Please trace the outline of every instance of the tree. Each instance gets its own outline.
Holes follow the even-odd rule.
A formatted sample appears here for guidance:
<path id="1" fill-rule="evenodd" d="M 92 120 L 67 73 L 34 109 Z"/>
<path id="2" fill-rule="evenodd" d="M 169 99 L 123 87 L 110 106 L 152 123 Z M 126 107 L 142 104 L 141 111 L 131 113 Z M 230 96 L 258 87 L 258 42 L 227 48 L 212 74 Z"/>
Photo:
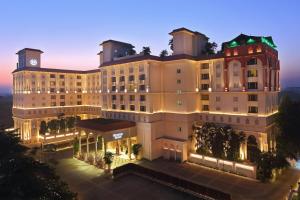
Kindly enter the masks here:
<path id="1" fill-rule="evenodd" d="M 57 199 L 72 200 L 77 199 L 76 194 L 70 191 L 67 184 L 61 181 L 52 168 L 50 168 L 47 164 L 43 164 L 26 155 L 27 148 L 21 145 L 19 139 L 16 135 L 0 132 L 0 193 L 1 199 L 43 199 L 48 200 Z"/>
<path id="2" fill-rule="evenodd" d="M 162 58 L 168 56 L 168 51 L 166 50 L 162 50 L 160 54 L 160 58 L 161 56 Z"/>
<path id="3" fill-rule="evenodd" d="M 114 157 L 112 153 L 113 152 L 106 152 L 103 158 L 105 163 L 108 167 L 108 171 L 110 171 L 111 165 L 113 161 L 113 157 Z"/>
<path id="4" fill-rule="evenodd" d="M 247 156 L 248 160 L 249 160 L 254 163 L 257 163 L 258 160 L 261 152 L 260 151 L 258 147 L 258 145 L 256 139 L 253 135 L 250 135 L 247 140 Z"/>
<path id="5" fill-rule="evenodd" d="M 135 156 L 135 158 L 137 158 L 141 150 L 142 146 L 141 144 L 134 144 L 132 147 L 132 151 Z"/>
<path id="6" fill-rule="evenodd" d="M 215 51 L 217 47 L 217 44 L 214 42 L 210 43 L 212 42 L 207 42 L 205 46 L 203 51 L 202 52 L 202 53 L 207 55 L 211 55 L 215 54 Z"/>
<path id="7" fill-rule="evenodd" d="M 143 47 L 142 53 L 145 55 L 150 55 L 151 53 L 150 47 Z"/>
<path id="8" fill-rule="evenodd" d="M 272 178 L 272 171 L 275 167 L 275 158 L 272 153 L 268 152 L 264 152 L 262 153 L 261 153 L 258 160 L 257 161 L 257 177 L 260 181 L 264 182 Z"/>
<path id="9" fill-rule="evenodd" d="M 59 120 L 54 119 L 50 121 L 49 121 L 47 125 L 51 132 L 57 132 L 59 129 Z"/>
<path id="10" fill-rule="evenodd" d="M 239 132 L 238 134 L 232 129 L 230 128 L 227 130 L 228 134 L 228 146 L 226 150 L 226 155 L 227 159 L 234 161 L 238 161 L 240 157 L 240 147 L 245 141 L 245 135 L 243 132 Z"/>
<path id="11" fill-rule="evenodd" d="M 73 154 L 76 155 L 77 155 L 77 154 L 79 151 L 79 140 L 76 136 L 73 141 Z"/>
<path id="12" fill-rule="evenodd" d="M 168 44 L 169 44 L 171 50 L 173 51 L 174 48 L 173 43 L 173 39 L 174 38 L 170 39 Z"/>
<path id="13" fill-rule="evenodd" d="M 41 120 L 40 127 L 39 133 L 42 135 L 46 135 L 45 134 L 47 131 L 47 124 L 44 120 L 42 122 Z"/>
<path id="14" fill-rule="evenodd" d="M 71 129 L 75 127 L 75 117 L 67 117 L 66 120 L 66 127 L 69 129 Z"/>
<path id="15" fill-rule="evenodd" d="M 66 127 L 66 120 L 63 118 L 62 117 L 59 121 L 59 130 L 61 131 L 65 131 Z"/>
<path id="16" fill-rule="evenodd" d="M 297 159 L 297 158 L 300 153 L 300 136 L 299 132 L 300 116 L 300 102 L 291 101 L 291 100 L 288 96 L 284 96 L 279 107 L 279 111 L 276 117 L 276 122 L 279 132 L 279 133 L 276 138 L 276 153 L 281 155 L 284 157 L 288 157 L 292 159 Z"/>

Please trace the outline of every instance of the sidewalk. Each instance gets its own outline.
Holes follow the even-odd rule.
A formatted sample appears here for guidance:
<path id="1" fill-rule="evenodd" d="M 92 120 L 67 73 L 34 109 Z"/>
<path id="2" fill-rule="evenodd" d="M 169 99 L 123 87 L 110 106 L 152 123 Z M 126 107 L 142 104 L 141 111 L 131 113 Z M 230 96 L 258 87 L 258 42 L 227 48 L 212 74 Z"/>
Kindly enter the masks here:
<path id="1" fill-rule="evenodd" d="M 291 185 L 297 183 L 300 176 L 300 171 L 296 169 L 288 169 L 280 176 L 278 180 L 273 183 L 262 183 L 258 181 L 252 179 L 246 178 L 231 174 L 200 166 L 195 164 L 187 163 L 178 163 L 160 159 L 153 161 L 142 160 L 138 164 L 157 170 L 170 174 L 178 176 L 212 188 L 217 189 L 232 195 L 233 200 L 281 200 L 288 195 L 289 190 Z"/>

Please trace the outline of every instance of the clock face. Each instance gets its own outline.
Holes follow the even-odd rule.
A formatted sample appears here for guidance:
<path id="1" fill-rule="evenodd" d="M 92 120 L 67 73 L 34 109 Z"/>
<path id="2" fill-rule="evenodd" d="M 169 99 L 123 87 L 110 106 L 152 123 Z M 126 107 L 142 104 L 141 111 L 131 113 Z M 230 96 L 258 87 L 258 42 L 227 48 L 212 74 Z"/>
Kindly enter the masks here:
<path id="1" fill-rule="evenodd" d="M 37 59 L 30 59 L 30 63 L 32 66 L 36 66 L 38 62 L 37 63 Z"/>

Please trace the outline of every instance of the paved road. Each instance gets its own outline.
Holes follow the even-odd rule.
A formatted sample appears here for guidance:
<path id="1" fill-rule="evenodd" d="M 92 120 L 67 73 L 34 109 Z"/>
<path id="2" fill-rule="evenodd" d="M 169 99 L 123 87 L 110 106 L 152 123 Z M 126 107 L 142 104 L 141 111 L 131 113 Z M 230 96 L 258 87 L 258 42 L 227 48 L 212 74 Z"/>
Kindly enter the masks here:
<path id="1" fill-rule="evenodd" d="M 186 194 L 143 178 L 133 175 L 127 175 L 114 180 L 113 180 L 103 172 L 104 171 L 86 163 L 85 162 L 70 158 L 65 159 L 61 159 L 56 167 L 56 171 L 61 178 L 68 183 L 72 191 L 76 191 L 80 200 L 142 200 L 195 200 L 199 200 L 199 198 Z"/>
<path id="2" fill-rule="evenodd" d="M 234 200 L 282 200 L 288 193 L 290 186 L 294 184 L 299 180 L 300 174 L 299 170 L 294 169 L 290 169 L 286 170 L 282 176 L 280 176 L 278 180 L 273 183 L 262 183 L 255 180 L 250 179 L 211 169 L 194 164 L 188 163 L 179 163 L 167 161 L 162 159 L 157 160 L 153 161 L 142 160 L 139 164 L 157 170 L 191 180 L 197 183 L 213 188 L 220 190 L 227 193 L 231 194 Z"/>

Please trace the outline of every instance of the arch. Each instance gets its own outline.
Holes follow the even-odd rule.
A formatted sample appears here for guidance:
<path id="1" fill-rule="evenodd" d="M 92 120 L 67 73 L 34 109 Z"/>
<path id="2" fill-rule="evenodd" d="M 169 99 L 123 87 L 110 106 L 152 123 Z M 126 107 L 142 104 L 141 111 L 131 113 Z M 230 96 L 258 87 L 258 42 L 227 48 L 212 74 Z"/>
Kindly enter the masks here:
<path id="1" fill-rule="evenodd" d="M 248 135 L 247 142 L 247 159 L 252 162 L 255 162 L 257 158 L 260 151 L 258 147 L 258 145 L 256 137 L 252 135 L 250 135 L 249 137 Z"/>

